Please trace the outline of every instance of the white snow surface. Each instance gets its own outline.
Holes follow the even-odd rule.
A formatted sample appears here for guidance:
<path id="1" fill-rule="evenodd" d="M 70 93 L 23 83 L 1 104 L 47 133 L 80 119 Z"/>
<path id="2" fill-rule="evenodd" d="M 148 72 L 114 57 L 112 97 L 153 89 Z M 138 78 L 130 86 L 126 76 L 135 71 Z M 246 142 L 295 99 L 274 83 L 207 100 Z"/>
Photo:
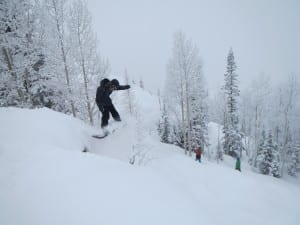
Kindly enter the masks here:
<path id="1" fill-rule="evenodd" d="M 295 225 L 300 223 L 300 186 L 296 183 L 257 174 L 243 166 L 247 162 L 242 162 L 242 173 L 234 170 L 234 160 L 227 158 L 220 164 L 206 159 L 200 164 L 191 157 L 185 156 L 182 150 L 174 146 L 160 143 L 155 128 L 159 114 L 158 100 L 153 96 L 140 90 L 136 90 L 141 97 L 137 100 L 144 119 L 137 121 L 119 108 L 123 119 L 121 123 L 111 122 L 112 133 L 104 139 L 94 139 L 90 135 L 102 132 L 96 127 L 92 127 L 73 117 L 46 109 L 36 109 L 0 108 L 0 225 L 7 225 L 161 225 L 232 225 L 236 224 L 251 225 Z M 216 146 L 217 125 L 210 124 L 212 147 Z M 136 155 L 134 165 L 128 162 Z M 81 152 L 86 148 L 88 152 Z"/>

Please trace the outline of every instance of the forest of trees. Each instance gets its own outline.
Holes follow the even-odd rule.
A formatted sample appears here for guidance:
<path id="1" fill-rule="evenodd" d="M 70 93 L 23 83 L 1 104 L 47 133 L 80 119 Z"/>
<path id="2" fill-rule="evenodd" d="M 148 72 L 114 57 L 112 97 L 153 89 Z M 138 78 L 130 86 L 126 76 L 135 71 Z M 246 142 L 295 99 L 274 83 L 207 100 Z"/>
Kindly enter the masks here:
<path id="1" fill-rule="evenodd" d="M 185 154 L 191 155 L 196 146 L 200 146 L 203 148 L 208 145 L 208 137 L 207 94 L 205 88 L 202 69 L 202 64 L 197 47 L 189 39 L 188 41 L 182 32 L 179 32 L 174 35 L 173 54 L 168 64 L 167 69 L 166 87 L 162 103 L 162 118 L 159 124 L 159 131 L 163 142 L 175 144 L 185 149 Z"/>
<path id="2" fill-rule="evenodd" d="M 222 160 L 224 154 L 234 157 L 247 157 L 249 163 L 256 172 L 282 178 L 286 173 L 294 177 L 300 169 L 300 100 L 299 81 L 295 74 L 287 75 L 285 81 L 275 86 L 268 77 L 262 75 L 247 88 L 240 91 L 238 69 L 233 49 L 229 50 L 224 71 L 224 83 L 217 94 L 209 92 L 205 83 L 205 78 L 203 72 L 203 65 L 197 46 L 181 32 L 177 32 L 174 36 L 172 54 L 167 64 L 166 88 L 160 97 L 161 109 L 161 118 L 158 125 L 158 129 L 162 142 L 176 145 L 184 149 L 185 154 L 191 156 L 193 151 L 197 147 L 201 147 L 205 154 L 210 145 L 208 134 L 209 122 L 214 122 L 220 125 L 222 131 L 218 148 L 212 156 L 217 160 Z M 92 125 L 98 123 L 99 113 L 94 102 L 95 91 L 101 79 L 108 76 L 110 69 L 109 62 L 100 56 L 95 33 L 92 28 L 92 19 L 85 0 L 68 1 L 64 0 L 1 0 L 0 8 L 0 107 L 16 106 L 30 108 L 47 107 L 60 112 L 66 113 L 83 120 Z M 125 100 L 130 114 L 137 114 L 137 107 L 131 92 L 127 91 Z M 139 86 L 144 89 L 144 82 L 140 78 Z M 125 81 L 129 84 L 129 78 L 125 70 Z"/>
<path id="3" fill-rule="evenodd" d="M 44 106 L 60 112 L 70 113 L 74 116 L 93 124 L 97 111 L 95 104 L 95 90 L 101 79 L 106 76 L 110 69 L 108 61 L 101 58 L 98 49 L 96 35 L 92 28 L 91 15 L 84 0 L 76 0 L 68 2 L 64 0 L 2 0 L 0 4 L 0 68 L 1 75 L 0 80 L 0 106 L 13 106 L 33 108 Z"/>
<path id="4" fill-rule="evenodd" d="M 237 67 L 232 49 L 229 50 L 224 76 L 224 84 L 217 94 L 210 93 L 206 88 L 201 61 L 197 47 L 193 45 L 191 40 L 187 40 L 183 32 L 179 32 L 174 35 L 173 52 L 167 67 L 167 75 L 165 92 L 161 101 L 161 118 L 158 125 L 158 129 L 162 142 L 178 145 L 191 155 L 197 145 L 204 149 L 204 154 L 212 154 L 208 151 L 210 144 L 208 137 L 208 122 L 214 122 L 221 125 L 222 129 L 218 146 L 213 153 L 213 158 L 218 161 L 223 159 L 224 154 L 234 157 L 246 157 L 254 171 L 276 177 L 281 177 L 287 174 L 295 177 L 300 170 L 300 85 L 295 74 L 287 75 L 286 80 L 278 86 L 271 84 L 270 79 L 263 75 L 256 80 L 247 88 L 241 91 L 239 87 L 238 75 L 236 71 Z"/>

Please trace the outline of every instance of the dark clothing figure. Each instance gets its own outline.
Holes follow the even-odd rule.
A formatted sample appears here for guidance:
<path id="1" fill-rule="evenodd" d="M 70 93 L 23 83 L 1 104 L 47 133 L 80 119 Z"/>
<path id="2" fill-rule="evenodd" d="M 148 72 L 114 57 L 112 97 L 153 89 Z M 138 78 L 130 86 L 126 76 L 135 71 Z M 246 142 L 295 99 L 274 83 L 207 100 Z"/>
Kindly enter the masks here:
<path id="1" fill-rule="evenodd" d="M 235 169 L 240 171 L 241 173 L 241 162 L 239 157 L 237 157 Z"/>
<path id="2" fill-rule="evenodd" d="M 114 79 L 111 81 L 105 78 L 106 79 L 101 80 L 100 85 L 97 89 L 96 98 L 96 102 L 98 107 L 102 114 L 102 118 L 101 125 L 102 128 L 108 125 L 109 115 L 109 113 L 111 113 L 113 118 L 117 121 L 121 121 L 120 115 L 119 114 L 115 108 L 110 97 L 110 94 L 115 90 L 125 90 L 130 88 L 130 85 L 119 85 L 119 84 L 118 80 Z"/>
<path id="3" fill-rule="evenodd" d="M 120 115 L 119 114 L 115 108 L 113 104 L 109 106 L 106 106 L 102 107 L 102 109 L 101 114 L 102 112 L 101 126 L 102 128 L 108 125 L 108 121 L 110 116 L 109 114 L 110 112 L 115 121 L 121 121 Z"/>
<path id="4" fill-rule="evenodd" d="M 200 161 L 198 162 L 201 163 L 201 155 L 202 153 L 200 148 L 198 147 L 195 151 L 196 157 L 196 161 Z"/>

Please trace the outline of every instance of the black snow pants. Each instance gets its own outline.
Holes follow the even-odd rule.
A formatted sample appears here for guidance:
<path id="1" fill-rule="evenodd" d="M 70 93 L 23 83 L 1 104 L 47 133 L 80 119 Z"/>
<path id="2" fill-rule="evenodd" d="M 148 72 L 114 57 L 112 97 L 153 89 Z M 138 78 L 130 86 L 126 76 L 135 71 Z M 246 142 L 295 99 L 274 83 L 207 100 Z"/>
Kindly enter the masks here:
<path id="1" fill-rule="evenodd" d="M 121 121 L 120 115 L 119 114 L 115 108 L 114 105 L 110 105 L 108 106 L 103 106 L 101 110 L 102 116 L 101 126 L 102 128 L 108 125 L 109 115 L 110 112 L 115 121 Z"/>

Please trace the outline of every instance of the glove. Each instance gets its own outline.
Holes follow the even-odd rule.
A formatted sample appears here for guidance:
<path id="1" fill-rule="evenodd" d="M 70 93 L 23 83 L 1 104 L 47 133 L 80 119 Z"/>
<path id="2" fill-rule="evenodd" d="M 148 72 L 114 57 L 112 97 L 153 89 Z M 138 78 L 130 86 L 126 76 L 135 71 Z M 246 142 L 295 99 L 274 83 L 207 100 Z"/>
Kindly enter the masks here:
<path id="1" fill-rule="evenodd" d="M 110 91 L 118 90 L 117 89 L 116 84 L 115 86 L 112 82 L 108 82 L 110 83 L 107 83 L 106 88 Z"/>
<path id="2" fill-rule="evenodd" d="M 117 87 L 114 85 L 112 85 L 111 88 L 112 92 L 114 90 L 117 90 Z"/>

